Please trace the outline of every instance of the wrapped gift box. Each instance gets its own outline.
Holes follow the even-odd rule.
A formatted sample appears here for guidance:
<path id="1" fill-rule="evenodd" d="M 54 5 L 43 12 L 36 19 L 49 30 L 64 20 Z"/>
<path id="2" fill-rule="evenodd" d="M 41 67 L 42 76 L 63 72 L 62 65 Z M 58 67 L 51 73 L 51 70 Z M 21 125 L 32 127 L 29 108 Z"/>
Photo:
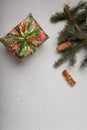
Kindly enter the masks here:
<path id="1" fill-rule="evenodd" d="M 48 39 L 48 36 L 47 35 L 36 21 L 33 17 L 32 14 L 28 14 L 30 15 L 26 18 L 20 23 L 15 27 L 5 36 L 0 39 L 0 40 L 9 50 L 13 55 L 15 55 L 21 60 L 25 59 L 28 55 L 33 54 L 37 49 L 44 41 Z"/>

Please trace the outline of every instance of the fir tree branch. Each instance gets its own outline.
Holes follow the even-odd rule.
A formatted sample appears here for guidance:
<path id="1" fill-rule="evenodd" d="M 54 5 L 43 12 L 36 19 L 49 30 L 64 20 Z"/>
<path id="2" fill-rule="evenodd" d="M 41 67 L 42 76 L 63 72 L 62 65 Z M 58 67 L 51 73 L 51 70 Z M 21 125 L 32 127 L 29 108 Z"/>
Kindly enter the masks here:
<path id="1" fill-rule="evenodd" d="M 57 12 L 59 13 L 55 13 L 55 14 L 51 16 L 50 20 L 52 23 L 56 23 L 60 21 L 66 20 L 66 14 L 63 12 Z"/>
<path id="2" fill-rule="evenodd" d="M 50 19 L 52 23 L 54 23 L 65 20 L 66 21 L 66 25 L 65 25 L 63 30 L 58 34 L 58 46 L 61 46 L 60 43 L 61 45 L 62 43 L 62 48 L 64 48 L 67 42 L 70 42 L 74 44 L 69 48 L 68 46 L 67 49 L 62 49 L 64 51 L 60 51 L 61 55 L 61 58 L 56 61 L 54 65 L 55 68 L 56 66 L 56 68 L 68 60 L 69 61 L 69 65 L 71 66 L 75 64 L 76 62 L 76 56 L 77 52 L 83 48 L 87 49 L 87 2 L 80 1 L 77 5 L 71 8 L 68 4 L 65 4 L 64 8 L 62 12 L 58 12 L 57 14 L 57 12 L 53 15 L 52 16 Z M 81 68 L 87 66 L 87 56 L 86 56 L 81 64 Z"/>
<path id="3" fill-rule="evenodd" d="M 76 62 L 76 56 L 75 55 L 71 55 L 69 59 L 69 66 L 74 66 L 74 65 Z"/>
<path id="4" fill-rule="evenodd" d="M 67 20 L 67 16 L 65 12 L 61 11 L 63 12 L 57 12 L 53 15 L 51 16 L 50 21 L 53 23 L 59 22 L 60 21 Z M 74 14 L 78 11 L 78 10 L 83 9 L 87 7 L 87 3 L 82 1 L 80 1 L 78 5 L 70 9 L 73 15 Z"/>
<path id="5" fill-rule="evenodd" d="M 82 12 L 78 13 L 75 17 L 76 21 L 80 24 L 78 25 L 82 25 L 84 21 L 85 23 L 86 21 L 87 15 L 87 11 L 83 10 Z"/>
<path id="6" fill-rule="evenodd" d="M 69 49 L 68 50 L 61 53 L 61 58 L 57 60 L 54 64 L 54 67 L 57 68 L 58 67 L 65 62 L 67 62 L 69 59 L 69 65 L 72 66 L 76 63 L 76 54 L 80 49 L 84 47 L 84 44 L 74 44 L 74 46 Z"/>
<path id="7" fill-rule="evenodd" d="M 80 1 L 74 8 L 73 6 L 71 10 L 72 14 L 76 14 L 79 10 L 85 9 L 87 6 L 87 2 L 86 1 L 82 2 L 84 1 Z"/>
<path id="8" fill-rule="evenodd" d="M 72 11 L 71 11 L 69 6 L 66 4 L 65 3 L 64 10 L 65 14 L 66 12 L 67 18 L 70 18 L 68 20 L 72 22 L 78 31 L 80 32 L 80 27 L 79 27 L 77 22 L 73 16 Z"/>
<path id="9" fill-rule="evenodd" d="M 61 58 L 56 61 L 55 60 L 54 67 L 57 68 L 58 67 L 68 60 L 65 56 L 61 56 Z"/>
<path id="10" fill-rule="evenodd" d="M 71 25 L 73 24 L 67 24 L 61 32 L 59 33 L 58 38 L 59 44 L 66 41 L 70 41 L 74 38 L 76 33 L 77 33 L 74 26 Z"/>

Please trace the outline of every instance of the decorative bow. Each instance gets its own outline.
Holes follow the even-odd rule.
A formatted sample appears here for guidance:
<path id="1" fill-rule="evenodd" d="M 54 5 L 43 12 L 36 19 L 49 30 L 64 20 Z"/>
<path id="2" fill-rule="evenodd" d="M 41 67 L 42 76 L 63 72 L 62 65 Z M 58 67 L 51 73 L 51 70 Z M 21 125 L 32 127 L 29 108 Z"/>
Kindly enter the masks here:
<path id="1" fill-rule="evenodd" d="M 10 44 L 8 45 L 11 47 L 11 51 L 13 54 L 14 54 L 17 49 L 20 51 L 18 51 L 20 58 L 22 57 L 25 57 L 28 53 L 28 47 L 30 47 L 32 51 L 32 53 L 36 51 L 36 48 L 33 44 L 31 39 L 33 38 L 33 39 L 40 33 L 40 29 L 38 28 L 35 29 L 33 26 L 34 26 L 33 23 L 33 18 L 31 17 L 30 16 L 27 22 L 27 20 L 21 23 L 17 26 L 7 35 L 6 39 L 4 39 L 6 42 L 11 43 L 12 43 L 12 44 Z M 13 45 L 13 44 L 13 43 L 17 43 L 18 44 Z M 12 45 L 12 46 L 13 47 L 10 46 Z"/>

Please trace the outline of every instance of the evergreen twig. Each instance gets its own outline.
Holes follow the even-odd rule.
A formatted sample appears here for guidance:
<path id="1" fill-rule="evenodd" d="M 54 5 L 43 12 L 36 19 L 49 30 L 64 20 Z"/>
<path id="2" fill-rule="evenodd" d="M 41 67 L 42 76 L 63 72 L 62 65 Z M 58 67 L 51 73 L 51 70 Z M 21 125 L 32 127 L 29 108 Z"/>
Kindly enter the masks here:
<path id="1" fill-rule="evenodd" d="M 66 23 L 66 24 L 64 28 L 58 35 L 58 45 L 63 44 L 65 42 L 66 45 L 66 42 L 73 42 L 73 46 L 71 48 L 67 48 L 69 49 L 62 51 L 64 52 L 58 52 L 61 54 L 61 58 L 56 61 L 54 65 L 55 68 L 56 66 L 56 68 L 62 64 L 67 61 L 69 61 L 69 65 L 74 65 L 76 62 L 76 53 L 83 48 L 86 48 L 87 50 L 87 2 L 80 1 L 76 6 L 71 8 L 68 4 L 65 4 L 64 7 L 63 11 L 59 12 L 57 12 L 53 15 L 51 16 L 50 20 L 52 23 L 56 23 L 60 21 L 64 21 L 65 19 Z M 87 55 L 82 62 L 81 65 L 81 67 L 83 67 L 87 66 Z"/>

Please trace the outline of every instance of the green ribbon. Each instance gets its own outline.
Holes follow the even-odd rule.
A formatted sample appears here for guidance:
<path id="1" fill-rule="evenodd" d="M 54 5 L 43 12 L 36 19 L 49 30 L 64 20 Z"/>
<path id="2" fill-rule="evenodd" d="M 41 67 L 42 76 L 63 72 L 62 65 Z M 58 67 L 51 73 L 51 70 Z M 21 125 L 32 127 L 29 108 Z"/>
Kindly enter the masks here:
<path id="1" fill-rule="evenodd" d="M 40 33 L 40 29 L 38 29 L 32 30 L 33 23 L 32 25 L 32 23 L 34 19 L 32 18 L 34 17 L 29 17 L 29 20 L 24 36 L 19 27 L 20 26 L 16 26 L 15 28 L 17 31 L 18 32 L 19 32 L 21 36 L 19 36 L 9 33 L 7 37 L 5 38 L 4 39 L 5 42 L 8 43 L 9 46 L 9 43 L 17 42 L 21 43 L 20 49 L 19 56 L 26 56 L 27 54 L 27 50 L 28 52 L 27 46 L 31 46 L 30 47 L 33 51 L 34 53 L 36 50 L 36 48 L 30 40 L 29 42 L 29 38 L 35 37 L 36 36 Z M 11 43 L 10 46 L 8 47 L 11 47 Z"/>
<path id="2" fill-rule="evenodd" d="M 36 51 L 36 47 L 32 44 L 33 43 L 26 39 L 29 39 L 29 37 L 36 36 L 40 31 L 41 30 L 37 29 L 35 30 L 28 34 L 29 33 L 26 33 L 21 37 L 18 39 L 23 41 L 22 42 L 20 49 L 20 56 L 26 56 L 27 55 L 27 51 L 26 47 L 28 44 L 33 51 L 34 53 Z"/>

